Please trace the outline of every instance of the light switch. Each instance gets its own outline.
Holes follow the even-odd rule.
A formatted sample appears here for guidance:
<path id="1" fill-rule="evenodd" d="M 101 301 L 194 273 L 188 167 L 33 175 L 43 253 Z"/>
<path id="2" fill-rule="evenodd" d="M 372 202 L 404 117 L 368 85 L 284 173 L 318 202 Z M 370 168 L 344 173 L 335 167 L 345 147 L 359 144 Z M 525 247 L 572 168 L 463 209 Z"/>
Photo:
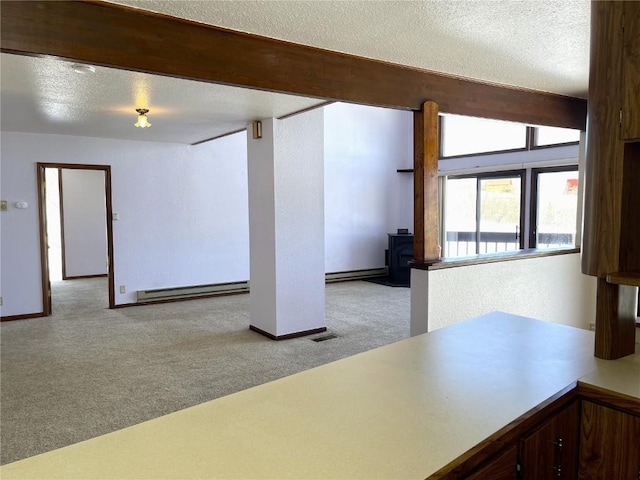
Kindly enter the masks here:
<path id="1" fill-rule="evenodd" d="M 8 204 L 7 200 L 0 200 L 0 211 L 7 211 L 8 208 Z"/>

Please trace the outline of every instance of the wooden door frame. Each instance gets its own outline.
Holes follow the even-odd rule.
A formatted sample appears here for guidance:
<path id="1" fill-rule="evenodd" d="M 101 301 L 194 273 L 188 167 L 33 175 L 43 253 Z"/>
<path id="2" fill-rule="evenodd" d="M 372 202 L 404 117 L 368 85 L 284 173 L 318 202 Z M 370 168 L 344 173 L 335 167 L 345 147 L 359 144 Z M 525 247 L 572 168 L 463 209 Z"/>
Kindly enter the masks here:
<path id="1" fill-rule="evenodd" d="M 48 252 L 45 183 L 45 168 L 56 168 L 59 172 L 58 188 L 61 187 L 61 169 L 93 170 L 103 171 L 105 175 L 105 201 L 107 238 L 108 286 L 109 309 L 115 308 L 115 287 L 113 254 L 114 250 L 113 244 L 112 205 L 111 171 L 110 165 L 72 164 L 37 162 L 37 183 L 39 218 L 40 255 L 43 316 L 49 316 L 52 312 L 50 289 Z"/>

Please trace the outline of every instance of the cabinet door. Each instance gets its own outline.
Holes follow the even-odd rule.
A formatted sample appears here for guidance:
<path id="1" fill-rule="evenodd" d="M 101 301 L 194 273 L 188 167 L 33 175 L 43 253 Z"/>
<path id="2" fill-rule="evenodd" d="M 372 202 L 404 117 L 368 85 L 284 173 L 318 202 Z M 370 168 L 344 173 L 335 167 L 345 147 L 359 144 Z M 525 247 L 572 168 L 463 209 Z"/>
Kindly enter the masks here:
<path id="1" fill-rule="evenodd" d="M 584 400 L 582 407 L 580 447 L 579 480 L 635 480 L 640 478 L 640 417 L 638 417 L 589 402 Z"/>
<path id="2" fill-rule="evenodd" d="M 521 456 L 522 478 L 528 480 L 573 479 L 577 478 L 577 472 L 580 410 L 578 400 L 574 402 L 544 423 L 534 432 L 521 440 Z"/>
<path id="3" fill-rule="evenodd" d="M 465 480 L 517 480 L 517 449 L 515 446 L 500 454 L 492 460 L 488 462 L 477 471 L 469 476 L 465 477 Z"/>
<path id="4" fill-rule="evenodd" d="M 622 131 L 624 139 L 640 139 L 640 106 L 638 100 L 640 93 L 640 2 L 624 2 L 624 39 L 623 62 L 623 126 Z"/>

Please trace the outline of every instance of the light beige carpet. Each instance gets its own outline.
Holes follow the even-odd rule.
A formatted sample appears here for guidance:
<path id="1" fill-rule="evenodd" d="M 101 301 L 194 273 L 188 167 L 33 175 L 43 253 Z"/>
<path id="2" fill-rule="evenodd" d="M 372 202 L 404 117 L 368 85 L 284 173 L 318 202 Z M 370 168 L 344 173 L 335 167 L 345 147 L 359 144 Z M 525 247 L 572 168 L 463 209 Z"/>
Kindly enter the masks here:
<path id="1" fill-rule="evenodd" d="M 249 295 L 240 295 L 112 310 L 107 309 L 106 279 L 89 279 L 54 283 L 53 317 L 1 323 L 1 347 L 0 462 L 4 464 L 106 433 L 269 381 L 409 337 L 409 289 L 388 287 L 360 281 L 326 285 L 326 327 L 339 337 L 316 344 L 310 337 L 275 342 L 249 330 Z"/>

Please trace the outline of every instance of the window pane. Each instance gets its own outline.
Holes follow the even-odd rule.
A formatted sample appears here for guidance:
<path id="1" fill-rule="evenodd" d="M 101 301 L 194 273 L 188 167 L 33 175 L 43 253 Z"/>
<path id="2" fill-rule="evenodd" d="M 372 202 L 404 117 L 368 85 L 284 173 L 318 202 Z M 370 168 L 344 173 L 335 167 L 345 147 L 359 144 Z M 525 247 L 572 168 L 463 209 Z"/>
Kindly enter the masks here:
<path id="1" fill-rule="evenodd" d="M 578 142 L 580 138 L 580 131 L 572 129 L 552 127 L 536 127 L 536 139 L 535 144 L 538 146 L 550 145 L 573 142 Z"/>
<path id="2" fill-rule="evenodd" d="M 443 134 L 442 138 L 443 156 L 450 156 L 526 148 L 526 126 L 519 124 L 508 122 L 461 116 L 449 115 L 442 117 Z"/>
<path id="3" fill-rule="evenodd" d="M 447 179 L 445 201 L 445 222 L 446 240 L 443 252 L 444 257 L 456 257 L 476 254 L 476 192 L 477 178 L 467 178 L 465 179 Z"/>
<path id="4" fill-rule="evenodd" d="M 520 176 L 492 178 L 480 179 L 480 197 L 481 201 L 480 212 L 480 226 L 479 253 L 488 253 L 520 250 L 520 236 L 521 182 Z"/>
<path id="5" fill-rule="evenodd" d="M 539 173 L 537 177 L 538 181 L 536 242 L 536 246 L 541 248 L 567 246 L 575 245 L 578 183 L 578 171 L 569 171 L 567 172 L 555 172 Z"/>

